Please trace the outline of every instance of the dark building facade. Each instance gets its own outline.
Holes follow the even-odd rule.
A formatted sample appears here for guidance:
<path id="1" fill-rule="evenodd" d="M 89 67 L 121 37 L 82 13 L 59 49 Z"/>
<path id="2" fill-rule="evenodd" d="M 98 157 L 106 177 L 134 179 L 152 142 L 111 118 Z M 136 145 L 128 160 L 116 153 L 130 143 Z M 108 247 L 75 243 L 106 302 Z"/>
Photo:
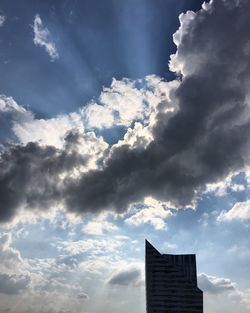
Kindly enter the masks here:
<path id="1" fill-rule="evenodd" d="M 147 313 L 203 313 L 203 293 L 197 286 L 196 259 L 194 254 L 180 255 L 160 254 L 146 239 L 145 275 L 146 273 L 146 303 Z"/>

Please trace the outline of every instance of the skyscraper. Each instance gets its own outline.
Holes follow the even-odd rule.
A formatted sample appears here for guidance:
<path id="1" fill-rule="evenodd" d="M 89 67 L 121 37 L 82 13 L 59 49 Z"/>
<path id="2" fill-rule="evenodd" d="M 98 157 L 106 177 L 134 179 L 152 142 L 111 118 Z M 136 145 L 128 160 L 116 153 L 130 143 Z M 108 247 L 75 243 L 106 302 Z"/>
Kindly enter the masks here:
<path id="1" fill-rule="evenodd" d="M 197 286 L 196 259 L 194 254 L 180 255 L 160 254 L 146 239 L 146 301 L 147 313 L 203 313 L 203 293 Z"/>

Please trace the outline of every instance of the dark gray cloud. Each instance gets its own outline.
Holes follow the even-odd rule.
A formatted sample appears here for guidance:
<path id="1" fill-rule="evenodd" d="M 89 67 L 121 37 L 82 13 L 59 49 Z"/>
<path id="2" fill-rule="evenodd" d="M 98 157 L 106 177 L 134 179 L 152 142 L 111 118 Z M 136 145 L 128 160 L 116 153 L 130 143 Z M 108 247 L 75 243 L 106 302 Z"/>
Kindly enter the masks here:
<path id="1" fill-rule="evenodd" d="M 72 169 L 80 165 L 84 165 L 87 160 L 87 156 L 80 155 L 74 150 L 69 147 L 71 145 L 70 141 L 72 138 L 76 140 L 75 136 L 68 135 L 65 140 L 65 150 L 59 150 L 54 147 L 49 146 L 43 147 L 36 143 L 30 143 L 25 146 L 20 146 L 16 145 L 12 146 L 1 155 L 0 166 L 0 220 L 5 221 L 9 220 L 20 206 L 32 208 L 36 208 L 45 210 L 52 204 L 62 198 L 62 188 L 60 184 L 59 175 Z"/>
<path id="2" fill-rule="evenodd" d="M 220 180 L 231 172 L 244 167 L 248 160 L 250 133 L 249 93 L 250 69 L 250 33 L 248 25 L 250 18 L 250 1 L 229 1 L 217 0 L 195 14 L 189 13 L 182 17 L 180 30 L 175 37 L 177 51 L 171 62 L 171 69 L 182 72 L 180 86 L 173 90 L 171 96 L 174 102 L 178 104 L 178 109 L 174 114 L 164 113 L 162 102 L 159 106 L 160 110 L 157 116 L 157 122 L 153 130 L 154 140 L 145 148 L 132 149 L 127 145 L 113 148 L 111 154 L 100 169 L 90 171 L 77 179 L 67 178 L 60 184 L 57 177 L 62 171 L 71 169 L 82 161 L 77 152 L 69 154 L 66 149 L 60 151 L 50 147 L 41 147 L 35 143 L 29 144 L 25 147 L 15 146 L 2 155 L 0 166 L 0 186 L 1 220 L 7 220 L 12 216 L 19 205 L 46 207 L 50 203 L 59 199 L 64 200 L 69 210 L 80 212 L 98 212 L 104 209 L 112 209 L 122 213 L 130 203 L 140 201 L 146 196 L 152 196 L 162 200 L 169 200 L 178 205 L 187 205 L 205 188 L 206 184 Z"/>
<path id="3" fill-rule="evenodd" d="M 218 278 L 213 276 L 209 276 L 205 274 L 200 274 L 198 277 L 199 286 L 204 292 L 212 294 L 217 294 L 229 291 L 233 291 L 235 290 L 235 286 L 230 279 L 222 278 Z"/>
<path id="4" fill-rule="evenodd" d="M 29 276 L 21 275 L 9 275 L 4 273 L 0 273 L 0 293 L 9 294 L 18 294 L 21 290 L 26 289 L 29 284 L 30 281 L 30 277 Z"/>
<path id="5" fill-rule="evenodd" d="M 123 285 L 121 286 L 135 285 L 135 286 L 140 284 L 141 280 L 141 270 L 137 268 L 129 268 L 125 269 L 122 269 L 116 272 L 109 278 L 108 283 L 112 285 Z"/>
<path id="6" fill-rule="evenodd" d="M 250 3 L 246 1 L 231 2 L 230 7 L 227 1 L 217 0 L 209 7 L 200 11 L 195 15 L 188 13 L 182 21 L 182 25 L 178 34 L 178 50 L 175 58 L 176 68 L 183 68 L 182 74 L 182 80 L 178 88 L 172 92 L 172 96 L 178 104 L 179 108 L 177 112 L 169 118 L 168 114 L 159 113 L 156 125 L 153 131 L 154 139 L 146 149 L 132 149 L 128 146 L 123 146 L 115 149 L 102 170 L 92 171 L 77 181 L 70 184 L 65 194 L 67 203 L 71 209 L 97 211 L 106 207 L 121 211 L 125 210 L 131 202 L 138 201 L 144 197 L 150 195 L 163 200 L 170 200 L 179 205 L 185 205 L 194 199 L 195 195 L 204 189 L 206 184 L 222 179 L 229 173 L 244 166 L 249 150 L 249 137 L 250 125 L 249 112 L 250 46 L 250 32 L 248 26 L 250 15 Z"/>

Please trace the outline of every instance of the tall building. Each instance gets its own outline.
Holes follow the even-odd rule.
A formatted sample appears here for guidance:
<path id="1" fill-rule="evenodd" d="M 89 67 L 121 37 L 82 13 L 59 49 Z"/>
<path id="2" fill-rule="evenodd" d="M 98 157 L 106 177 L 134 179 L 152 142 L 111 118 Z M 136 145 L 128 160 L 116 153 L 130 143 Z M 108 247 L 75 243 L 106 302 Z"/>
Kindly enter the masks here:
<path id="1" fill-rule="evenodd" d="M 180 255 L 160 254 L 146 239 L 146 268 L 145 272 L 146 276 L 146 303 L 147 313 L 203 313 L 203 292 L 197 287 L 196 259 L 194 254 Z"/>

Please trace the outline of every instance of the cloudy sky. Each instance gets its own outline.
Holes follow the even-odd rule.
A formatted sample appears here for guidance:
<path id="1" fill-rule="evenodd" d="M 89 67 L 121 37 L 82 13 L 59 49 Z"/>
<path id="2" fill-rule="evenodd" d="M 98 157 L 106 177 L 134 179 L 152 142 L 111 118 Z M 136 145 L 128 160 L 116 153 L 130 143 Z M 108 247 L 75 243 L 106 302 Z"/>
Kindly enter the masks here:
<path id="1" fill-rule="evenodd" d="M 250 309 L 250 159 L 249 155 L 250 141 L 250 2 L 246 0 L 217 0 L 204 2 L 197 0 L 66 0 L 62 1 L 50 0 L 0 0 L 0 279 L 0 313 L 116 313 L 145 312 L 144 243 L 146 237 L 161 253 L 196 253 L 200 287 L 204 292 L 205 313 L 247 313 Z"/>

